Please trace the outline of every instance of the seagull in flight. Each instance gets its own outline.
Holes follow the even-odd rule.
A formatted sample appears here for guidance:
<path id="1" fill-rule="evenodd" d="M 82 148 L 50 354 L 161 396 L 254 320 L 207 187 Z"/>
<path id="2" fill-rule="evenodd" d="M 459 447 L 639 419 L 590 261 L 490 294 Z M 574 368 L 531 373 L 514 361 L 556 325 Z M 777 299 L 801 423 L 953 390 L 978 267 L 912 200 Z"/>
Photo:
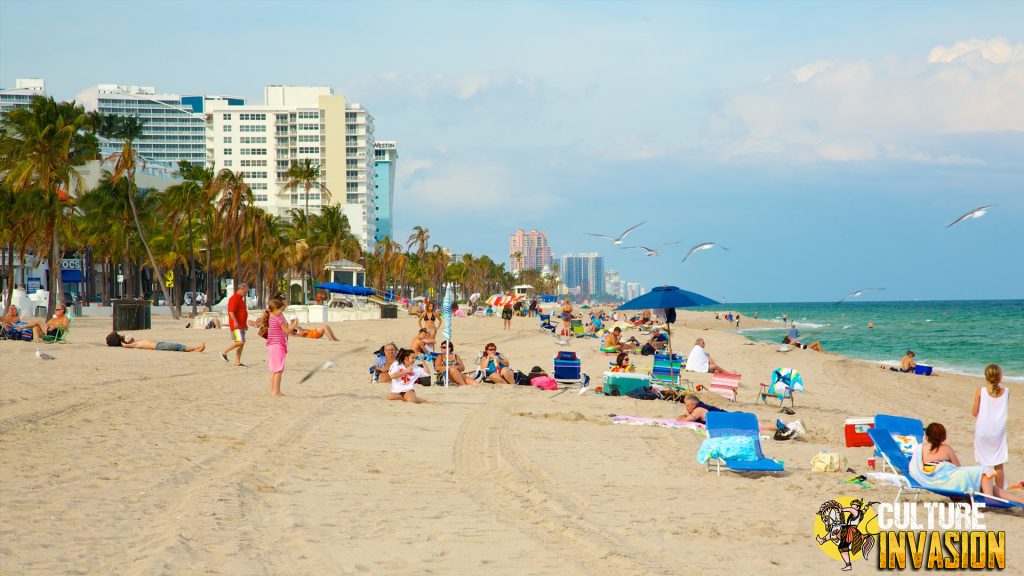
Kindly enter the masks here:
<path id="1" fill-rule="evenodd" d="M 987 210 L 994 205 L 985 205 L 977 208 L 964 214 L 950 224 L 945 227 L 949 228 L 971 218 L 979 218 L 985 215 Z"/>
<path id="2" fill-rule="evenodd" d="M 614 238 L 606 235 L 590 233 L 585 233 L 592 236 L 604 238 L 612 241 L 614 245 L 621 245 L 626 236 L 645 222 L 641 222 L 641 223 L 633 226 L 621 233 L 618 237 Z"/>
<path id="3" fill-rule="evenodd" d="M 682 261 L 683 264 L 690 256 L 699 251 L 713 248 L 718 247 L 724 250 L 729 251 L 726 247 L 720 245 L 713 242 L 705 242 L 692 246 Z"/>
<path id="4" fill-rule="evenodd" d="M 38 347 L 35 352 L 36 357 L 42 360 L 55 360 L 55 357 L 45 352 L 42 352 Z"/>
<path id="5" fill-rule="evenodd" d="M 649 248 L 641 245 L 633 246 L 623 246 L 619 249 L 625 249 L 636 248 L 641 249 L 645 251 L 647 256 L 658 256 L 659 254 L 658 250 L 664 246 L 681 243 L 683 241 L 677 241 L 664 243 L 658 245 L 654 248 Z"/>
<path id="6" fill-rule="evenodd" d="M 843 302 L 849 298 L 854 297 L 860 297 L 864 292 L 871 291 L 881 291 L 886 289 L 884 288 L 864 288 L 852 292 L 845 296 L 839 301 L 836 303 L 838 304 Z"/>
<path id="7" fill-rule="evenodd" d="M 331 368 L 337 366 L 341 356 L 339 356 L 333 359 L 323 361 L 322 363 L 311 370 L 300 380 L 300 384 L 305 382 L 318 372 L 322 370 Z"/>

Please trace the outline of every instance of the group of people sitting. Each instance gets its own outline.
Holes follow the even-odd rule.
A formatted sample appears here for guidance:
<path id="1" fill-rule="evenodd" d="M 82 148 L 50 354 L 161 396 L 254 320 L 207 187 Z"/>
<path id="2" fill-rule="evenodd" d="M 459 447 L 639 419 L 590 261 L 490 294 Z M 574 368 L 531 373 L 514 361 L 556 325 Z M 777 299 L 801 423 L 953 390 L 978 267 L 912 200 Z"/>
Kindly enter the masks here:
<path id="1" fill-rule="evenodd" d="M 510 367 L 510 360 L 498 351 L 495 343 L 487 343 L 478 361 L 477 369 L 469 373 L 466 364 L 460 355 L 456 353 L 454 344 L 443 340 L 436 352 L 428 344 L 428 331 L 420 328 L 409 349 L 400 349 L 393 343 L 388 343 L 377 352 L 377 357 L 371 369 L 377 382 L 393 382 L 396 370 L 407 370 L 406 364 L 415 367 L 415 371 L 401 375 L 405 377 L 416 375 L 416 380 L 427 377 L 426 384 L 434 373 L 442 377 L 446 373 L 450 384 L 461 386 L 474 385 L 484 382 L 500 384 L 515 384 L 515 374 Z M 398 396 L 389 398 L 410 401 L 393 385 L 391 394 Z"/>
<path id="2" fill-rule="evenodd" d="M 70 324 L 66 312 L 65 304 L 57 304 L 53 318 L 46 320 L 33 320 L 26 322 L 21 321 L 16 305 L 11 305 L 0 319 L 0 332 L 7 336 L 20 338 L 22 333 L 31 333 L 33 341 L 38 342 L 42 341 L 44 336 L 57 337 L 62 330 L 66 331 Z"/>

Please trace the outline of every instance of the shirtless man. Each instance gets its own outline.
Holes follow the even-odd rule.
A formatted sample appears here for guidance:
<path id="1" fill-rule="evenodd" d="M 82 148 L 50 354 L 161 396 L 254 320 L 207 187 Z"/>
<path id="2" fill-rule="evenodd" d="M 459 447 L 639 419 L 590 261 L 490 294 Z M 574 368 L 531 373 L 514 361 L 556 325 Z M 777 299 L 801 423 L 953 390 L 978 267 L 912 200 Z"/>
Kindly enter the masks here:
<path id="1" fill-rule="evenodd" d="M 39 342 L 44 334 L 48 336 L 56 336 L 59 329 L 67 330 L 69 326 L 69 321 L 66 315 L 66 307 L 62 304 L 58 304 L 55 310 L 54 317 L 44 323 L 40 320 L 27 323 L 20 328 L 25 331 L 31 328 L 35 342 Z"/>
<path id="2" fill-rule="evenodd" d="M 431 372 L 432 358 L 434 340 L 429 335 L 427 328 L 420 328 L 415 338 L 411 341 L 410 349 L 416 354 L 417 360 L 422 361 L 425 370 L 429 375 Z"/>
<path id="3" fill-rule="evenodd" d="M 167 351 L 186 352 L 203 352 L 205 349 L 205 343 L 191 346 L 177 343 L 159 341 L 139 340 L 135 340 L 130 336 L 123 336 L 115 332 L 111 332 L 106 338 L 107 345 L 113 347 L 131 348 L 138 349 Z"/>
<path id="4" fill-rule="evenodd" d="M 914 352 L 908 350 L 905 356 L 901 359 L 900 368 L 900 372 L 914 372 L 916 365 L 914 360 L 915 356 Z"/>
<path id="5" fill-rule="evenodd" d="M 614 350 L 618 352 L 628 351 L 634 347 L 633 342 L 621 342 L 621 327 L 615 327 L 611 332 L 607 334 L 604 340 L 602 348 L 609 350 Z"/>

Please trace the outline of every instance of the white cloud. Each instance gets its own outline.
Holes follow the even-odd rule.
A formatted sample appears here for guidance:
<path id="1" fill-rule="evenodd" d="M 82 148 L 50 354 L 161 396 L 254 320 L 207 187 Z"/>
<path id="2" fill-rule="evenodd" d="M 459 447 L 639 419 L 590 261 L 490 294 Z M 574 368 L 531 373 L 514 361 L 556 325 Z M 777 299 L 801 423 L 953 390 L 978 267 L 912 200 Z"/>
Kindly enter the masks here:
<path id="1" fill-rule="evenodd" d="M 1012 44 L 1000 38 L 989 40 L 973 40 L 934 48 L 926 61 L 891 57 L 875 60 L 816 61 L 775 77 L 725 100 L 709 120 L 707 146 L 723 159 L 772 158 L 794 161 L 868 161 L 878 159 L 951 164 L 972 164 L 984 162 L 968 150 L 934 150 L 949 135 L 1024 131 L 1024 44 Z"/>
<path id="2" fill-rule="evenodd" d="M 432 168 L 434 164 L 430 160 L 413 158 L 401 158 L 397 165 L 396 178 L 400 184 L 409 180 L 418 172 Z"/>
<path id="3" fill-rule="evenodd" d="M 479 211 L 494 210 L 504 215 L 514 208 L 524 214 L 542 214 L 554 207 L 556 202 L 555 197 L 530 187 L 530 178 L 512 170 L 500 163 L 482 161 L 478 162 L 454 162 L 433 168 L 425 175 L 412 179 L 405 187 L 411 205 L 443 207 L 458 212 L 481 214 Z"/>

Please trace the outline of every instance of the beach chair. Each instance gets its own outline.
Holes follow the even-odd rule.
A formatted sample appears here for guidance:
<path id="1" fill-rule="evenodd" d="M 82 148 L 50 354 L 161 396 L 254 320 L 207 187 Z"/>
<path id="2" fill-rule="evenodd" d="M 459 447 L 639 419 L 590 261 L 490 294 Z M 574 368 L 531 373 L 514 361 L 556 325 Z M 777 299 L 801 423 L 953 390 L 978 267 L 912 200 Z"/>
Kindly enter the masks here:
<path id="1" fill-rule="evenodd" d="M 761 449 L 759 424 L 755 414 L 743 412 L 709 412 L 706 417 L 707 432 L 709 438 L 718 438 L 732 436 L 751 436 L 754 440 L 756 460 L 739 460 L 723 458 L 711 458 L 706 463 L 707 471 L 711 471 L 713 462 L 718 476 L 720 476 L 722 465 L 735 472 L 775 473 L 784 471 L 784 462 L 765 457 Z"/>
<path id="2" fill-rule="evenodd" d="M 707 389 L 734 402 L 737 401 L 737 397 L 738 389 L 740 385 L 741 375 L 733 373 L 714 373 Z"/>
<path id="3" fill-rule="evenodd" d="M 48 343 L 66 343 L 67 334 L 75 317 L 73 313 L 68 313 L 68 328 L 57 328 L 55 335 L 43 334 L 40 339 Z"/>
<path id="4" fill-rule="evenodd" d="M 875 415 L 874 428 L 887 431 L 891 437 L 901 436 L 914 438 L 917 443 L 923 442 L 924 436 L 924 427 L 921 420 L 913 418 L 895 416 L 884 414 Z M 881 452 L 876 446 L 875 457 L 881 459 L 882 465 L 882 472 L 886 472 L 887 461 L 883 456 Z M 896 444 L 905 446 L 909 443 L 904 440 Z M 907 446 L 905 452 L 912 448 Z"/>
<path id="5" fill-rule="evenodd" d="M 681 375 L 685 362 L 681 355 L 675 354 L 671 357 L 667 354 L 655 354 L 652 368 L 650 374 L 651 385 L 660 389 L 666 399 L 681 401 L 686 394 L 692 394 L 694 391 L 690 381 L 681 379 Z"/>
<path id="6" fill-rule="evenodd" d="M 550 318 L 550 314 L 539 314 L 540 325 L 541 329 L 552 331 L 556 330 L 556 326 L 552 323 Z"/>
<path id="7" fill-rule="evenodd" d="M 785 400 L 790 399 L 791 407 L 795 407 L 793 395 L 793 391 L 804 391 L 804 385 L 802 377 L 799 371 L 789 368 L 778 368 L 773 371 L 772 376 L 771 384 L 761 383 L 758 397 L 755 403 L 762 400 L 766 405 L 768 396 L 773 396 L 780 399 L 780 407 L 784 404 Z"/>
<path id="8" fill-rule="evenodd" d="M 1012 508 L 1017 507 L 1024 508 L 1024 505 L 993 496 L 971 490 L 964 492 L 939 489 L 923 486 L 910 475 L 911 456 L 904 452 L 890 430 L 875 428 L 868 430 L 869 435 L 883 458 L 905 480 L 909 489 L 915 490 L 915 501 L 921 490 L 926 491 L 956 500 L 968 498 L 972 503 L 979 502 L 988 507 L 1001 508 Z M 894 502 L 898 503 L 903 491 L 907 489 L 901 484 Z M 912 449 L 918 449 L 919 444 L 915 443 Z"/>
<path id="9" fill-rule="evenodd" d="M 558 382 L 573 384 L 580 384 L 582 389 L 589 385 L 590 377 L 582 371 L 580 360 L 575 351 L 560 351 L 555 354 L 553 361 L 553 369 L 552 378 Z"/>
<path id="10" fill-rule="evenodd" d="M 571 322 L 571 327 L 572 335 L 578 338 L 583 338 L 586 334 L 585 328 L 581 320 L 577 319 L 573 319 Z"/>

